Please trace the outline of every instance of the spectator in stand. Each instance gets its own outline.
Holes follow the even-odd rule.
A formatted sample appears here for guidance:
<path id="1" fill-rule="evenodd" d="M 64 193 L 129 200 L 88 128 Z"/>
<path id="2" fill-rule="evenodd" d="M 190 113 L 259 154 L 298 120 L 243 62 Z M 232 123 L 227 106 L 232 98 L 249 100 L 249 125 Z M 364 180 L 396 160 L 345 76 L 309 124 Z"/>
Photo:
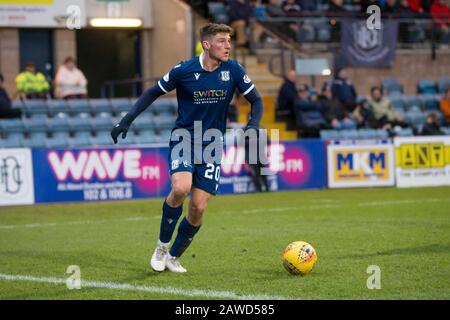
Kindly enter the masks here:
<path id="1" fill-rule="evenodd" d="M 55 79 L 55 90 L 54 94 L 56 99 L 83 99 L 87 98 L 87 80 L 84 75 L 82 71 L 77 68 L 75 59 L 72 57 L 67 57 L 62 65 L 58 69 Z"/>
<path id="2" fill-rule="evenodd" d="M 347 12 L 347 11 L 343 5 L 343 0 L 330 0 L 329 2 L 327 12 L 326 10 L 327 15 L 332 16 L 345 16 Z"/>
<path id="3" fill-rule="evenodd" d="M 295 109 L 296 111 L 296 121 L 298 126 L 299 132 L 303 137 L 318 137 L 320 130 L 325 129 L 330 129 L 331 125 L 327 123 L 327 122 L 321 111 L 321 106 L 318 100 L 318 98 L 314 89 L 310 89 L 307 84 L 302 84 L 299 89 L 299 99 L 297 100 Z"/>
<path id="4" fill-rule="evenodd" d="M 384 97 L 381 87 L 376 86 L 371 88 L 371 96 L 368 101 L 374 113 L 375 118 L 378 124 L 378 127 L 385 129 L 390 129 L 396 126 L 405 126 L 404 119 L 395 111 L 391 102 L 388 98 Z"/>
<path id="5" fill-rule="evenodd" d="M 403 18 L 412 18 L 414 17 L 414 13 L 409 6 L 408 1 L 409 0 L 400 0 L 397 9 L 398 17 Z"/>
<path id="6" fill-rule="evenodd" d="M 426 136 L 444 135 L 444 134 L 440 129 L 440 127 L 436 113 L 432 112 L 427 115 L 427 119 L 421 131 L 421 135 Z"/>
<path id="7" fill-rule="evenodd" d="M 440 39 L 440 42 L 446 46 L 450 45 L 450 8 L 445 1 L 441 0 L 435 0 L 431 7 L 430 11 L 434 21 L 437 32 L 438 31 Z"/>
<path id="8" fill-rule="evenodd" d="M 20 118 L 21 116 L 21 110 L 12 108 L 11 101 L 3 85 L 4 81 L 4 77 L 0 72 L 0 118 Z"/>
<path id="9" fill-rule="evenodd" d="M 339 20 L 334 18 L 337 17 L 345 17 L 349 15 L 349 14 L 343 5 L 343 0 L 330 0 L 328 8 L 326 12 L 326 16 L 332 17 L 329 21 L 329 22 L 331 26 L 331 38 L 333 42 L 340 42 L 341 38 L 341 24 Z"/>
<path id="10" fill-rule="evenodd" d="M 300 5 L 302 12 L 306 12 L 311 13 L 315 12 L 318 10 L 317 5 L 318 0 L 298 0 L 295 2 L 299 5 Z"/>
<path id="11" fill-rule="evenodd" d="M 311 102 L 310 88 L 309 87 L 307 84 L 303 83 L 304 84 L 301 84 L 298 90 L 298 95 L 299 99 L 296 101 L 301 102 Z"/>
<path id="12" fill-rule="evenodd" d="M 281 7 L 284 12 L 286 16 L 299 16 L 302 10 L 301 6 L 294 0 L 286 0 L 282 3 Z"/>
<path id="13" fill-rule="evenodd" d="M 422 7 L 425 13 L 429 13 L 432 5 L 435 1 L 436 0 L 420 0 L 421 7 Z"/>
<path id="14" fill-rule="evenodd" d="M 444 116 L 447 122 L 450 124 L 450 87 L 448 88 L 447 88 L 444 95 L 441 99 L 440 104 L 440 109 Z"/>
<path id="15" fill-rule="evenodd" d="M 358 128 L 376 128 L 377 126 L 377 122 L 374 116 L 374 113 L 367 99 L 363 99 L 356 107 L 353 113 L 352 112 L 352 116 L 355 120 Z"/>
<path id="16" fill-rule="evenodd" d="M 45 77 L 41 72 L 37 71 L 36 67 L 34 63 L 29 61 L 24 64 L 24 69 L 16 78 L 16 85 L 20 95 L 21 99 L 46 99 L 48 95 L 50 87 Z"/>
<path id="17" fill-rule="evenodd" d="M 339 101 L 335 98 L 333 98 L 331 89 L 328 85 L 323 86 L 321 94 L 318 97 L 318 101 L 321 107 L 322 114 L 329 123 L 334 129 L 353 129 L 356 127 L 355 123 L 351 119 L 351 117 Z"/>
<path id="18" fill-rule="evenodd" d="M 355 110 L 356 106 L 356 102 L 357 94 L 355 89 L 350 80 L 348 80 L 347 68 L 343 68 L 338 71 L 337 76 L 333 81 L 331 91 L 332 89 L 333 97 L 340 101 L 343 105 L 347 112 L 351 113 Z"/>
<path id="19" fill-rule="evenodd" d="M 367 10 L 368 7 L 372 5 L 376 5 L 381 7 L 385 4 L 384 3 L 380 3 L 380 1 L 376 0 L 360 0 L 359 3 L 360 3 L 361 11 L 364 14 L 366 14 Z"/>
<path id="20" fill-rule="evenodd" d="M 246 30 L 249 21 L 252 16 L 252 9 L 247 5 L 245 0 L 230 0 L 229 4 L 229 8 L 230 26 L 234 29 L 236 36 L 237 47 L 250 47 L 247 39 Z"/>
<path id="21" fill-rule="evenodd" d="M 265 6 L 267 15 L 270 17 L 284 17 L 285 15 L 285 13 L 282 8 L 279 0 L 269 0 L 267 4 Z"/>
<path id="22" fill-rule="evenodd" d="M 282 85 L 279 90 L 277 98 L 277 109 L 288 115 L 293 116 L 295 113 L 295 103 L 299 98 L 298 91 L 296 87 L 296 70 L 289 70 L 284 77 L 284 81 Z"/>
<path id="23" fill-rule="evenodd" d="M 397 0 L 387 0 L 383 7 L 382 8 L 382 14 L 390 18 L 397 17 L 399 12 L 400 6 L 400 5 Z"/>

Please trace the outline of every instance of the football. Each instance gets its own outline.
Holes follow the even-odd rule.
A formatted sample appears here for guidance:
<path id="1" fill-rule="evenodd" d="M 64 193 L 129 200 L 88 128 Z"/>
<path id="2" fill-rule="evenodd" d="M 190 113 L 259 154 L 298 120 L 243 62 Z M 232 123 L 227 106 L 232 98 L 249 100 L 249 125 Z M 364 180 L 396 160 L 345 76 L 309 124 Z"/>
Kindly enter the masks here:
<path id="1" fill-rule="evenodd" d="M 302 241 L 296 241 L 289 244 L 284 250 L 282 254 L 282 261 L 285 268 L 290 274 L 297 275 L 304 275 L 308 274 L 312 270 L 316 263 L 317 259 L 317 254 L 315 250 L 309 243 Z"/>

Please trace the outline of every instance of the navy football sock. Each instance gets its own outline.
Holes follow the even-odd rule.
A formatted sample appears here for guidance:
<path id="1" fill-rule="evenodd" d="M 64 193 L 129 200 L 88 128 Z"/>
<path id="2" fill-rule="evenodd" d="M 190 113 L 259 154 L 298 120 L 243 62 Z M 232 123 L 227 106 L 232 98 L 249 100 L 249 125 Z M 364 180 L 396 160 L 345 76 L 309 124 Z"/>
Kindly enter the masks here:
<path id="1" fill-rule="evenodd" d="M 163 243 L 169 243 L 171 239 L 176 226 L 177 222 L 180 217 L 182 213 L 183 207 L 182 205 L 176 208 L 173 208 L 168 205 L 166 201 L 164 201 L 162 211 L 163 211 L 161 223 L 160 228 L 160 235 L 159 240 Z"/>
<path id="2" fill-rule="evenodd" d="M 196 226 L 198 227 L 192 226 L 187 220 L 185 216 L 179 226 L 177 236 L 170 250 L 170 255 L 176 257 L 180 257 L 183 253 L 188 247 L 191 243 L 196 233 L 197 233 L 201 226 Z"/>

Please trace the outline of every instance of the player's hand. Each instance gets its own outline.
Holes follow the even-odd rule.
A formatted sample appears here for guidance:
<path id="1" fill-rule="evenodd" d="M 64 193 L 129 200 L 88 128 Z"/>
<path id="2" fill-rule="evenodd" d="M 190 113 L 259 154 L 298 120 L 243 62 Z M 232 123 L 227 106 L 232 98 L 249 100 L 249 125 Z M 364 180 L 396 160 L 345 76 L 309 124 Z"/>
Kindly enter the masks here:
<path id="1" fill-rule="evenodd" d="M 258 123 L 248 122 L 244 130 L 244 131 L 251 130 L 256 130 L 256 133 L 260 132 L 259 131 L 259 125 Z"/>
<path id="2" fill-rule="evenodd" d="M 127 114 L 119 123 L 114 126 L 111 132 L 111 136 L 115 144 L 117 144 L 119 135 L 122 134 L 122 139 L 125 139 L 129 128 L 130 122 L 131 122 L 130 119 L 129 115 Z"/>

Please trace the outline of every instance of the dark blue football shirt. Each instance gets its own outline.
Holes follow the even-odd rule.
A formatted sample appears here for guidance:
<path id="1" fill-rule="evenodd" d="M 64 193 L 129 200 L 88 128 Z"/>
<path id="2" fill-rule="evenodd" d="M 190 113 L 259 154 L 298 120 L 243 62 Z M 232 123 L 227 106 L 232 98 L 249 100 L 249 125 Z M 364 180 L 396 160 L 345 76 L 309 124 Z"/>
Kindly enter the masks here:
<path id="1" fill-rule="evenodd" d="M 164 76 L 159 80 L 158 85 L 165 93 L 177 89 L 178 113 L 178 117 L 175 123 L 175 129 L 182 128 L 189 130 L 193 135 L 194 129 L 194 121 L 202 121 L 202 128 L 203 134 L 207 129 L 214 128 L 219 130 L 224 134 L 226 127 L 226 120 L 228 108 L 236 88 L 245 96 L 253 90 L 254 86 L 251 80 L 246 74 L 242 66 L 236 60 L 230 60 L 221 63 L 217 69 L 211 72 L 204 70 L 202 64 L 203 54 L 190 60 L 182 62 L 174 67 Z"/>

